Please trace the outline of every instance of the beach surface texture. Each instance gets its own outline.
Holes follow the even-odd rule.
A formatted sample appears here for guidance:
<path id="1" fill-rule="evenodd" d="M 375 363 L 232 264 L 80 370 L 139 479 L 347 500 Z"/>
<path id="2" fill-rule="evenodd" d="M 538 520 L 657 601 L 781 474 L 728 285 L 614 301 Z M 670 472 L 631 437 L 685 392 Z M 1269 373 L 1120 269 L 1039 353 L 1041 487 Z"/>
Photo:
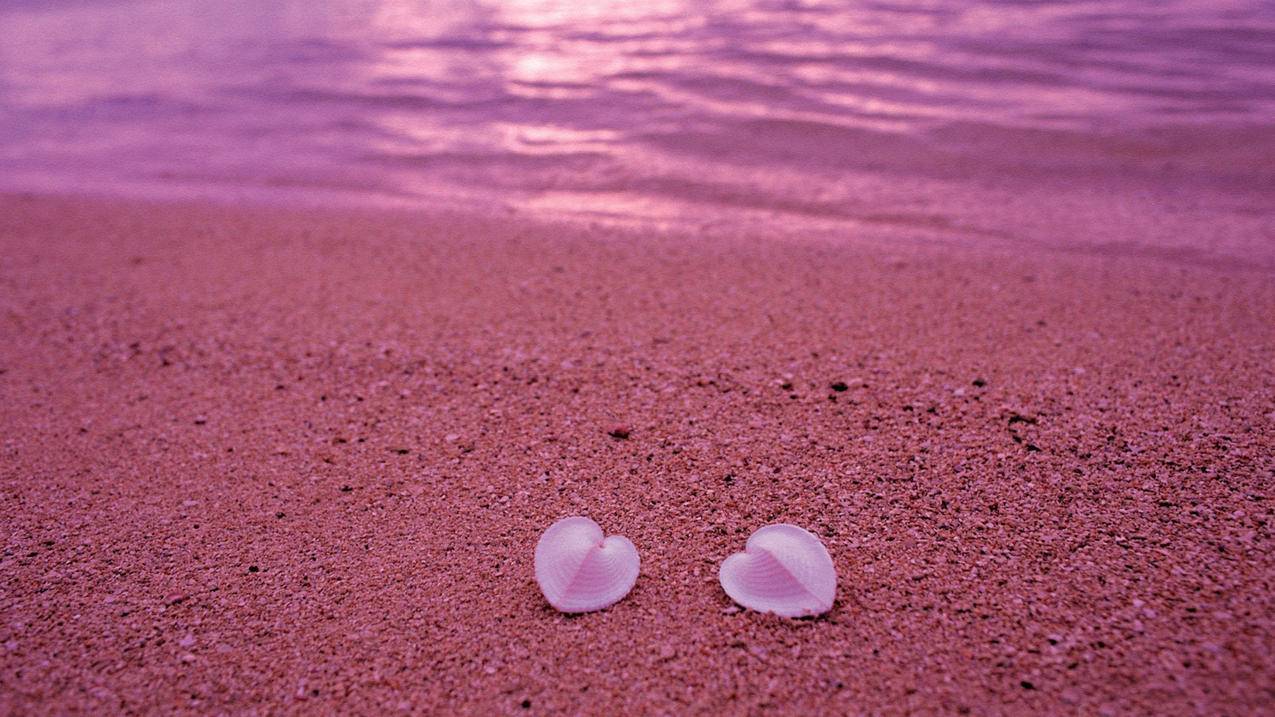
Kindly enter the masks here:
<path id="1" fill-rule="evenodd" d="M 1094 251 L 1015 250 L 897 241 L 890 227 L 866 225 L 849 241 L 648 230 L 479 215 L 9 196 L 0 205 L 0 714 L 224 713 L 793 714 L 1268 714 L 1274 699 L 1272 517 L 1275 470 L 1275 285 L 1268 267 Z M 789 620 L 738 609 L 718 585 L 717 567 L 760 526 L 784 521 L 809 529 L 827 545 L 839 576 L 835 607 L 821 618 Z M 627 598 L 602 612 L 567 617 L 548 605 L 533 580 L 533 547 L 547 525 L 579 513 L 634 541 L 642 572 Z"/>

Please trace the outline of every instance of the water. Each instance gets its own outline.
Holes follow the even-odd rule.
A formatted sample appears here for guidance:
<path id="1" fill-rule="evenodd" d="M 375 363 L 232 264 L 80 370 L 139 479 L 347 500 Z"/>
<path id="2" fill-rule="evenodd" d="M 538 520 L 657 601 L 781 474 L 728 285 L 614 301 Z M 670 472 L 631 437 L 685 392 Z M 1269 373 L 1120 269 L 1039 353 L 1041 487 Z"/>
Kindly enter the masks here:
<path id="1" fill-rule="evenodd" d="M 1029 182 L 1073 193 L 1087 187 L 1173 180 L 1261 194 L 1242 202 L 1247 212 L 1268 195 L 1275 158 L 1275 6 L 1266 0 L 1100 0 L 1069 2 L 928 0 L 869 2 L 726 0 L 569 1 L 255 0 L 5 0 L 0 12 L 0 186 L 170 193 L 222 190 L 252 196 L 294 191 L 406 202 L 479 199 L 523 209 L 654 220 L 748 215 L 905 225 L 1028 238 L 1036 235 L 1020 221 L 1011 227 L 990 208 L 968 211 L 971 200 Z"/>

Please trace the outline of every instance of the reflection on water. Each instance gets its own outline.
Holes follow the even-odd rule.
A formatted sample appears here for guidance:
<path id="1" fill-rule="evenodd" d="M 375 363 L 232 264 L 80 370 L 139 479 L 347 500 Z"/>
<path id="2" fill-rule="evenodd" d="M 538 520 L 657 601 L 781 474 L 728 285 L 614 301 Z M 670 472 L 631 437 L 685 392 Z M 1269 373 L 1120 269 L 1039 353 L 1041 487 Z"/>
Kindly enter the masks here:
<path id="1" fill-rule="evenodd" d="M 1064 172 L 1103 164 L 1154 173 L 1171 163 L 1221 175 L 1264 171 L 1272 141 L 1264 130 L 1275 115 L 1275 10 L 1264 0 L 1082 0 L 1055 3 L 1009 0 L 976 5 L 959 0 L 653 0 L 637 3 L 618 0 L 279 0 L 11 0 L 0 7 L 0 157 L 11 185 L 139 187 L 332 188 L 373 195 L 426 199 L 443 195 L 488 196 L 523 206 L 631 215 L 756 208 L 804 216 L 863 216 L 862 207 L 887 200 L 864 176 L 965 178 L 981 170 Z M 1226 152 L 1241 137 L 1259 147 L 1258 153 Z M 1183 144 L 1219 150 L 1213 154 L 1177 151 Z"/>

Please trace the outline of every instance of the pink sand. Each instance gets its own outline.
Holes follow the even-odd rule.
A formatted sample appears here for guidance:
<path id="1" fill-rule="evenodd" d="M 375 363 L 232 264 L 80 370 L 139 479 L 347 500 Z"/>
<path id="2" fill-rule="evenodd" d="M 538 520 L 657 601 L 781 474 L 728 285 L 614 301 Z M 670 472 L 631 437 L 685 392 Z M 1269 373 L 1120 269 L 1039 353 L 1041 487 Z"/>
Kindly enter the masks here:
<path id="1" fill-rule="evenodd" d="M 1271 527 L 1275 466 L 1275 282 L 1269 272 L 1113 256 L 993 253 L 975 250 L 669 236 L 408 213 L 320 212 L 13 197 L 0 200 L 0 492 L 5 517 L 0 565 L 0 714 L 149 712 L 698 713 L 1259 714 L 1275 701 Z M 717 564 L 768 522 L 794 522 L 821 535 L 840 574 L 837 604 L 822 620 L 788 620 L 736 610 L 717 584 Z M 549 608 L 532 579 L 532 548 L 554 519 L 581 512 L 638 545 L 643 570 L 631 595 L 607 611 L 569 618 Z"/>

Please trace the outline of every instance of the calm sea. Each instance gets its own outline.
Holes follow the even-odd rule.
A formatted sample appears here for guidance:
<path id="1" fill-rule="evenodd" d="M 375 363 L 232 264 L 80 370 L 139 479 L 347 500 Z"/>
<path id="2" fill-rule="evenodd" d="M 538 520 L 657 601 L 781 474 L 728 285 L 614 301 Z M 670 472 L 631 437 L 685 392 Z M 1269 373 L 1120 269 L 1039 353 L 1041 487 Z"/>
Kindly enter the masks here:
<path id="1" fill-rule="evenodd" d="M 465 201 L 642 221 L 714 221 L 727 216 L 894 225 L 1018 241 L 1064 241 L 1079 212 L 1111 213 L 1103 197 L 1156 195 L 1158 204 L 1225 204 L 1240 233 L 1267 229 L 1275 161 L 1275 4 L 1269 0 L 909 1 L 625 0 L 3 0 L 0 11 L 0 188 L 177 194 L 216 193 L 259 198 L 290 193 L 414 203 Z M 1010 220 L 1022 187 L 1033 191 L 1034 221 Z M 1166 252 L 1219 239 L 1165 234 Z M 1059 207 L 1042 206 L 1041 197 L 1058 197 Z M 1118 220 L 1094 216 L 1095 228 Z"/>

